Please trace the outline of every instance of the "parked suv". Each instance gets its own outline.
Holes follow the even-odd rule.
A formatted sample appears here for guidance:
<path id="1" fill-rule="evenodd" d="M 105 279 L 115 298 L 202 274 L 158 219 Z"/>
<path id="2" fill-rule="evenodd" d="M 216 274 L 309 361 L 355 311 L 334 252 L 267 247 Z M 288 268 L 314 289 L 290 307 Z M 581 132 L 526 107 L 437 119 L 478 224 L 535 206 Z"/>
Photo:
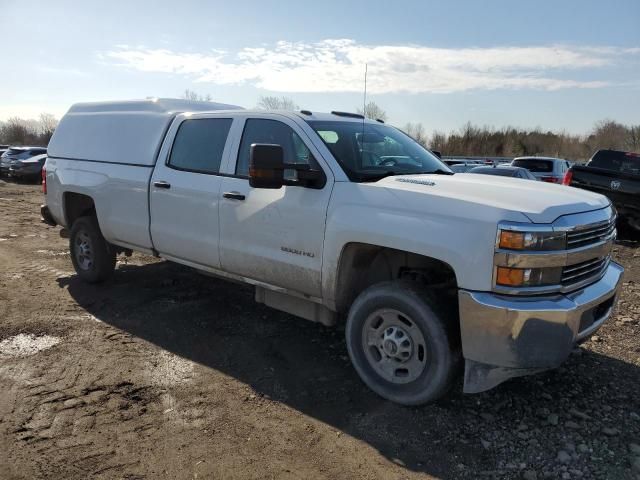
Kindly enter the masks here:
<path id="1" fill-rule="evenodd" d="M 30 147 L 26 146 L 24 147 L 10 147 L 0 158 L 0 175 L 9 175 L 12 164 L 19 161 L 27 161 L 38 155 L 47 154 L 47 149 L 43 147 Z"/>
<path id="2" fill-rule="evenodd" d="M 512 166 L 525 168 L 531 172 L 537 179 L 545 182 L 562 184 L 565 175 L 571 165 L 569 161 L 563 159 L 548 157 L 519 157 L 514 159 L 511 163 Z"/>
<path id="3" fill-rule="evenodd" d="M 363 381 L 382 397 L 408 406 L 441 398 L 453 384 L 463 361 L 465 392 L 484 391 L 512 377 L 560 366 L 577 343 L 591 336 L 612 314 L 623 271 L 610 257 L 615 234 L 615 214 L 607 198 L 589 191 L 485 175 L 454 175 L 441 160 L 396 128 L 349 113 L 247 111 L 227 105 L 169 100 L 75 104 L 63 118 L 50 141 L 44 186 L 46 203 L 40 211 L 47 223 L 69 229 L 71 260 L 80 279 L 93 283 L 107 280 L 114 272 L 118 252 L 140 251 L 255 287 L 256 301 L 306 319 L 332 326 L 346 318 L 346 344 L 352 363 Z M 209 299 L 212 308 L 225 299 Z"/>

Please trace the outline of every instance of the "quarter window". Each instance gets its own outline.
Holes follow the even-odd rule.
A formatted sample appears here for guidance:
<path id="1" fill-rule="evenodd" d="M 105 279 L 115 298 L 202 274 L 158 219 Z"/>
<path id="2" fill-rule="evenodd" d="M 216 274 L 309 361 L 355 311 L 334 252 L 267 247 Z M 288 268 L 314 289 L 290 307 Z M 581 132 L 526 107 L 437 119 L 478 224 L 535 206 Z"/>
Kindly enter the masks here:
<path id="1" fill-rule="evenodd" d="M 199 173 L 214 174 L 219 172 L 225 145 L 233 119 L 214 118 L 216 119 L 197 119 L 184 121 L 180 126 L 175 138 L 168 165 L 173 168 Z"/>
<path id="2" fill-rule="evenodd" d="M 236 170 L 236 174 L 240 176 L 248 176 L 249 164 L 250 148 L 252 144 L 276 144 L 282 146 L 284 155 L 284 163 L 309 164 L 315 166 L 316 164 L 310 151 L 296 132 L 291 127 L 277 120 L 263 119 L 248 119 L 245 125 L 238 155 Z"/>

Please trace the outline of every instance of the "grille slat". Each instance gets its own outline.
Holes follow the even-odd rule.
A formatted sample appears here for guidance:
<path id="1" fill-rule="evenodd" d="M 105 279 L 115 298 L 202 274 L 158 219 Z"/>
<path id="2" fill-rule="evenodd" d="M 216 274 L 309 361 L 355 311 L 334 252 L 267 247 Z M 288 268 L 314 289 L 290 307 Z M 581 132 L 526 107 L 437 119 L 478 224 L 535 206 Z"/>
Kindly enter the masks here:
<path id="1" fill-rule="evenodd" d="M 563 285 L 573 284 L 594 277 L 599 276 L 608 266 L 610 258 L 608 257 L 590 260 L 569 266 L 563 268 L 561 281 Z"/>
<path id="2" fill-rule="evenodd" d="M 563 274 L 567 274 L 575 272 L 575 271 L 587 268 L 601 262 L 604 259 L 598 258 L 595 259 L 566 267 L 563 270 Z"/>
<path id="3" fill-rule="evenodd" d="M 585 246 L 603 241 L 612 234 L 615 228 L 615 220 L 611 219 L 608 223 L 596 225 L 580 229 L 567 232 L 567 244 L 569 249 Z"/>

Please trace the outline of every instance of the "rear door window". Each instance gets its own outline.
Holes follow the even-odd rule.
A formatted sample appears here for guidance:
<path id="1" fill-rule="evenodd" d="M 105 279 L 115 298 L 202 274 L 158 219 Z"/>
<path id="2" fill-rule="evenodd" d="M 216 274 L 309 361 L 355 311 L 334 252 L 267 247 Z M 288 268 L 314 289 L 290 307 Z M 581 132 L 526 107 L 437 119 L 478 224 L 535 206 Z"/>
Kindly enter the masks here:
<path id="1" fill-rule="evenodd" d="M 179 170 L 189 171 L 194 173 L 215 174 L 219 172 L 226 142 L 233 119 L 224 118 L 188 119 L 181 124 L 176 135 L 168 163 L 169 167 Z"/>
<path id="2" fill-rule="evenodd" d="M 524 168 L 532 172 L 547 173 L 553 172 L 553 162 L 549 160 L 533 159 L 515 159 L 511 165 Z"/>
<path id="3" fill-rule="evenodd" d="M 602 150 L 597 152 L 588 164 L 588 166 L 610 170 L 630 174 L 640 174 L 640 154 Z"/>

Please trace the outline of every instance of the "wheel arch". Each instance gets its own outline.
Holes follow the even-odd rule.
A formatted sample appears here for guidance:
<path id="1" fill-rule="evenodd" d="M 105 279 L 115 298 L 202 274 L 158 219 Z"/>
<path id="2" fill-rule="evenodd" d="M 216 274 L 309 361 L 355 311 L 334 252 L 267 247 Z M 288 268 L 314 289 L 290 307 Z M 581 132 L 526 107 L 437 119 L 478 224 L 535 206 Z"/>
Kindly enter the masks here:
<path id="1" fill-rule="evenodd" d="M 344 245 L 338 260 L 338 267 L 335 280 L 335 289 L 334 296 L 336 310 L 340 313 L 346 313 L 359 293 L 377 283 L 402 279 L 407 279 L 429 286 L 434 289 L 441 289 L 447 291 L 457 291 L 458 282 L 454 268 L 448 263 L 440 259 L 403 250 L 378 245 L 359 242 L 352 242 Z"/>
<path id="2" fill-rule="evenodd" d="M 95 202 L 91 196 L 74 192 L 65 192 L 63 195 L 63 209 L 65 221 L 68 228 L 72 227 L 74 222 L 79 218 L 85 216 L 97 216 L 96 211 Z"/>

